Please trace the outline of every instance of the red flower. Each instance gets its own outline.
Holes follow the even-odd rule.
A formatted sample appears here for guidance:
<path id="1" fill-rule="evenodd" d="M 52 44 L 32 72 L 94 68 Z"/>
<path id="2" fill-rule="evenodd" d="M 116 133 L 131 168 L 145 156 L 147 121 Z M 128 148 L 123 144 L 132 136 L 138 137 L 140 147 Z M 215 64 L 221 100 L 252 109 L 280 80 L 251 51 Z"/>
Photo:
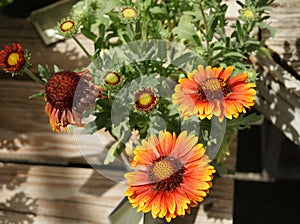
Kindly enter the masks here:
<path id="1" fill-rule="evenodd" d="M 79 73 L 69 71 L 65 71 L 54 73 L 50 78 L 45 88 L 45 99 L 47 103 L 45 107 L 46 114 L 48 115 L 50 123 L 54 131 L 60 132 L 62 126 L 66 132 L 67 130 L 67 125 L 74 124 L 80 126 L 81 124 L 82 114 L 93 106 L 95 102 L 96 98 L 100 96 L 101 87 L 96 85 L 91 82 L 92 78 L 88 71 L 86 70 Z"/>
<path id="2" fill-rule="evenodd" d="M 13 43 L 12 46 L 5 45 L 4 47 L 5 49 L 4 50 L 0 50 L 0 67 L 2 67 L 5 71 L 15 73 L 22 71 L 22 70 L 26 64 L 26 58 L 25 58 L 23 49 L 21 45 L 17 43 Z"/>
<path id="3" fill-rule="evenodd" d="M 128 188 L 125 194 L 134 208 L 137 207 L 137 211 L 151 212 L 154 218 L 164 218 L 169 222 L 177 216 L 182 216 L 190 212 L 190 208 L 194 207 L 206 197 L 212 185 L 213 174 L 215 170 L 213 166 L 209 165 L 210 161 L 202 144 L 198 143 L 198 138 L 192 134 L 188 135 L 187 131 L 182 132 L 177 136 L 167 131 L 160 131 L 158 136 L 152 135 L 146 140 L 143 140 L 141 145 L 137 146 L 134 152 L 134 157 L 131 163 L 136 172 L 131 172 L 124 174 L 127 179 Z"/>
<path id="4" fill-rule="evenodd" d="M 256 92 L 254 88 L 256 84 L 247 82 L 248 77 L 247 74 L 238 74 L 232 77 L 230 76 L 233 71 L 233 67 L 229 65 L 224 71 L 223 67 L 212 68 L 208 65 L 205 69 L 201 64 L 197 70 L 193 71 L 187 78 L 183 78 L 179 80 L 179 84 L 175 88 L 175 92 L 172 97 L 173 103 L 177 105 L 182 117 L 187 118 L 195 114 L 201 119 L 207 118 L 210 119 L 214 116 L 218 117 L 220 121 L 223 121 L 224 117 L 230 119 L 238 117 L 241 112 L 245 113 L 247 108 L 252 107 L 255 103 L 255 96 Z"/>

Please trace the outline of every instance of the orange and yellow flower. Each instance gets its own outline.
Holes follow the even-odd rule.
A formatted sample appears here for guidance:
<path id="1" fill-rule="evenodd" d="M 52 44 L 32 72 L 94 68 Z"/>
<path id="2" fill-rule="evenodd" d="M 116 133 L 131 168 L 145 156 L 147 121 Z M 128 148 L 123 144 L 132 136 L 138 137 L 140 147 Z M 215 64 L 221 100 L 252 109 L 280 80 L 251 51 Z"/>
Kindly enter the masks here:
<path id="1" fill-rule="evenodd" d="M 7 72 L 17 73 L 23 70 L 26 64 L 26 60 L 23 49 L 21 45 L 17 43 L 13 43 L 12 46 L 5 45 L 4 48 L 4 50 L 0 50 L 0 67 L 1 67 Z"/>
<path id="2" fill-rule="evenodd" d="M 79 73 L 68 71 L 63 71 L 52 74 L 45 87 L 45 99 L 47 102 L 45 108 L 46 114 L 48 115 L 50 124 L 54 131 L 60 132 L 62 126 L 65 132 L 69 124 L 74 124 L 80 126 L 82 118 L 82 114 L 93 106 L 95 102 L 96 98 L 100 96 L 101 87 L 96 85 L 91 82 L 92 78 L 88 71 L 85 70 Z"/>
<path id="3" fill-rule="evenodd" d="M 206 154 L 202 144 L 198 143 L 198 139 L 194 134 L 188 135 L 186 130 L 177 136 L 167 131 L 160 131 L 158 137 L 152 134 L 147 140 L 143 140 L 141 145 L 137 146 L 134 152 L 134 157 L 131 163 L 136 172 L 130 172 L 124 175 L 127 179 L 128 188 L 125 194 L 133 207 L 138 207 L 137 211 L 149 212 L 151 211 L 153 218 L 164 218 L 169 222 L 177 216 L 182 216 L 190 212 L 190 208 L 196 206 L 199 202 L 203 201 L 212 185 L 211 183 L 215 170 L 213 166 L 209 165 L 210 160 Z"/>
<path id="4" fill-rule="evenodd" d="M 247 108 L 252 107 L 255 103 L 255 96 L 256 92 L 254 88 L 256 85 L 253 83 L 247 82 L 248 76 L 247 74 L 238 74 L 230 78 L 234 68 L 230 66 L 225 69 L 222 67 L 212 68 L 208 65 L 205 69 L 201 64 L 198 69 L 188 74 L 188 78 L 181 78 L 175 88 L 175 92 L 172 97 L 173 103 L 178 105 L 178 110 L 185 119 L 193 115 L 197 115 L 201 119 L 207 118 L 210 119 L 214 116 L 218 117 L 220 121 L 223 121 L 224 117 L 231 119 L 233 117 L 237 118 L 241 112 L 245 113 Z"/>

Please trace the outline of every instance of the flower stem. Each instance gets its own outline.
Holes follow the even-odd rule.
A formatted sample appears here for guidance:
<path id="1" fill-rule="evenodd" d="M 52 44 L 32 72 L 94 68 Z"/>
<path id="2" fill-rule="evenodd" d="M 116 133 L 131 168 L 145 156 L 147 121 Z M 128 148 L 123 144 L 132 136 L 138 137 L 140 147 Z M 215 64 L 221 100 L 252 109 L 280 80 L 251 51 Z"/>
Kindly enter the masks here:
<path id="1" fill-rule="evenodd" d="M 46 84 L 37 77 L 29 70 L 26 68 L 25 70 L 26 74 L 27 74 L 36 82 L 44 86 Z"/>
<path id="2" fill-rule="evenodd" d="M 113 102 L 112 97 L 111 90 L 108 90 L 108 99 L 111 106 Z"/>
<path id="3" fill-rule="evenodd" d="M 92 60 L 92 57 L 86 49 L 78 39 L 74 36 L 71 37 L 74 39 L 74 40 L 79 46 L 90 60 Z"/>
<path id="4" fill-rule="evenodd" d="M 207 50 L 210 56 L 210 48 L 209 41 L 207 36 L 208 28 L 207 20 L 205 14 L 202 3 L 202 0 L 200 0 L 199 5 L 202 17 L 203 17 L 204 26 L 206 35 L 205 34 L 205 39 L 207 47 Z"/>

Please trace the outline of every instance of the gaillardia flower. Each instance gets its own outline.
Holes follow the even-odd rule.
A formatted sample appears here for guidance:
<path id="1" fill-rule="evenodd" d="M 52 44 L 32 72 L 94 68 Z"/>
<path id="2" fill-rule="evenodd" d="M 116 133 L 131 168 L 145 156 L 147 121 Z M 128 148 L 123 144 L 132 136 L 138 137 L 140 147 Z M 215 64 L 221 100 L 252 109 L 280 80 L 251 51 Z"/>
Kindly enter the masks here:
<path id="1" fill-rule="evenodd" d="M 52 74 L 45 87 L 45 99 L 47 102 L 45 108 L 46 114 L 48 115 L 50 124 L 54 131 L 60 132 L 62 127 L 66 132 L 68 124 L 74 124 L 81 127 L 82 114 L 93 106 L 95 103 L 96 98 L 100 96 L 101 87 L 98 86 L 92 83 L 92 78 L 87 69 L 79 73 L 68 71 L 63 71 Z"/>
<path id="2" fill-rule="evenodd" d="M 211 183 L 215 170 L 213 166 L 209 165 L 210 160 L 205 153 L 204 145 L 198 143 L 198 139 L 194 134 L 188 135 L 186 130 L 177 136 L 167 131 L 160 131 L 158 137 L 152 134 L 147 140 L 143 140 L 141 145 L 137 146 L 134 152 L 134 157 L 130 164 L 138 171 L 126 173 L 128 188 L 125 194 L 134 208 L 137 207 L 137 211 L 142 211 L 146 213 L 151 211 L 153 218 L 165 218 L 168 222 L 177 216 L 183 216 L 190 212 L 190 208 L 196 206 L 199 202 L 203 201 L 212 185 Z"/>
<path id="3" fill-rule="evenodd" d="M 231 119 L 233 117 L 237 118 L 241 112 L 245 113 L 247 108 L 249 108 L 255 104 L 255 97 L 256 91 L 254 90 L 255 84 L 247 81 L 248 77 L 247 74 L 238 74 L 232 77 L 230 77 L 234 67 L 230 66 L 225 69 L 222 67 L 212 68 L 208 65 L 205 69 L 201 64 L 198 69 L 188 74 L 188 78 L 181 78 L 175 88 L 175 92 L 172 97 L 173 103 L 178 105 L 178 110 L 185 119 L 193 115 L 197 115 L 201 119 L 207 118 L 211 119 L 213 115 L 219 118 L 220 121 L 223 121 L 224 117 Z"/>
<path id="4" fill-rule="evenodd" d="M 116 72 L 110 71 L 106 73 L 103 78 L 104 82 L 107 86 L 116 86 L 120 84 L 121 82 L 121 76 Z"/>
<path id="5" fill-rule="evenodd" d="M 138 11 L 135 7 L 128 6 L 123 8 L 120 11 L 120 18 L 123 23 L 129 23 L 133 22 L 137 20 L 139 16 L 139 12 Z"/>
<path id="6" fill-rule="evenodd" d="M 157 105 L 158 101 L 158 97 L 155 92 L 152 88 L 143 87 L 143 88 L 138 91 L 134 94 L 134 101 L 136 110 L 141 111 L 150 111 Z"/>
<path id="7" fill-rule="evenodd" d="M 76 21 L 72 19 L 68 18 L 63 18 L 57 25 L 57 30 L 60 35 L 66 38 L 68 38 L 77 34 L 79 27 L 79 22 Z"/>
<path id="8" fill-rule="evenodd" d="M 240 9 L 239 11 L 240 17 L 239 15 L 240 19 L 241 19 L 245 21 L 252 21 L 256 19 L 257 17 L 257 15 L 255 9 L 251 8 L 252 7 L 248 7 L 246 8 Z"/>
<path id="9" fill-rule="evenodd" d="M 5 45 L 4 48 L 4 50 L 0 50 L 0 67 L 1 67 L 7 72 L 16 73 L 20 73 L 25 69 L 27 62 L 26 56 L 21 45 L 17 43 L 13 43 L 12 46 Z"/>

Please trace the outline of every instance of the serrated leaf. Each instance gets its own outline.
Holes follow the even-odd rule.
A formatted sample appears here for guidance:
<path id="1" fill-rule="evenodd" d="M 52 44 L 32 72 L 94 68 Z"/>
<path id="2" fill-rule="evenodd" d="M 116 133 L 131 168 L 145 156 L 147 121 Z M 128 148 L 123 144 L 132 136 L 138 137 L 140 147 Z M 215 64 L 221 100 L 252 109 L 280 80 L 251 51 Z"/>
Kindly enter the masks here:
<path id="1" fill-rule="evenodd" d="M 104 161 L 104 165 L 106 165 L 113 162 L 115 158 L 115 154 L 121 141 L 120 140 L 116 142 L 110 147 L 110 150 L 109 148 L 108 152 Z"/>
<path id="2" fill-rule="evenodd" d="M 183 15 L 180 20 L 178 26 L 173 29 L 172 32 L 178 39 L 194 41 L 193 35 L 197 35 L 194 24 L 192 23 L 191 22 L 192 17 L 188 15 Z"/>

